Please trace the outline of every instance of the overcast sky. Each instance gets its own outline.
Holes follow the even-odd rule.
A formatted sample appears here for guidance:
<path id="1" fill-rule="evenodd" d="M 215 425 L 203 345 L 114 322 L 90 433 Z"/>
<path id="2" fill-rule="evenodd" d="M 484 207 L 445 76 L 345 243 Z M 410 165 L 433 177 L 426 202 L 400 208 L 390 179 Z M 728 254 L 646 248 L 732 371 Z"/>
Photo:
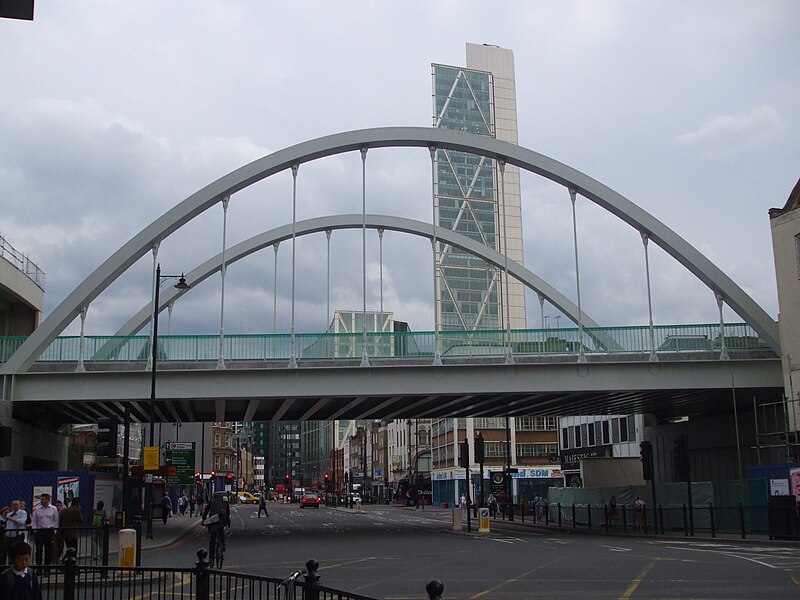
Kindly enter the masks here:
<path id="1" fill-rule="evenodd" d="M 175 204 L 229 171 L 274 151 L 324 135 L 374 126 L 431 126 L 431 63 L 465 65 L 465 42 L 495 44 L 513 50 L 515 56 L 520 144 L 576 168 L 623 194 L 698 248 L 776 318 L 778 313 L 768 208 L 783 206 L 799 175 L 800 139 L 800 2 L 685 1 L 421 2 L 98 1 L 40 2 L 33 22 L 0 19 L 0 234 L 46 271 L 46 314 L 115 250 Z M 643 246 L 637 232 L 579 196 L 577 207 L 583 309 L 604 326 L 648 323 Z M 522 180 L 525 264 L 571 299 L 576 300 L 571 210 L 566 189 L 528 174 Z M 430 220 L 430 167 L 427 149 L 371 150 L 367 163 L 367 212 Z M 433 329 L 430 243 L 419 238 L 387 232 L 384 237 L 383 306 L 417 330 Z M 274 257 L 271 247 L 231 266 L 226 279 L 225 333 L 272 332 Z M 302 166 L 298 179 L 298 218 L 361 212 L 360 156 L 349 153 Z M 654 320 L 658 324 L 716 322 L 718 316 L 714 295 L 661 249 L 650 244 Z M 228 246 L 291 221 L 291 176 L 287 171 L 233 196 L 228 213 Z M 297 331 L 326 329 L 326 241 L 322 234 L 297 240 Z M 90 305 L 87 333 L 111 334 L 149 300 L 152 259 L 149 254 Z M 164 241 L 158 257 L 166 274 L 188 271 L 222 250 L 222 208 L 218 205 Z M 361 309 L 361 232 L 333 233 L 331 308 Z M 213 333 L 219 329 L 220 277 L 216 276 L 195 288 L 176 305 L 168 326 L 172 333 Z M 278 255 L 278 331 L 289 331 L 291 247 L 282 243 Z M 380 305 L 377 233 L 369 233 L 368 309 Z M 528 298 L 528 326 L 540 326 L 539 304 L 535 294 Z M 743 320 L 726 310 L 726 321 Z"/>

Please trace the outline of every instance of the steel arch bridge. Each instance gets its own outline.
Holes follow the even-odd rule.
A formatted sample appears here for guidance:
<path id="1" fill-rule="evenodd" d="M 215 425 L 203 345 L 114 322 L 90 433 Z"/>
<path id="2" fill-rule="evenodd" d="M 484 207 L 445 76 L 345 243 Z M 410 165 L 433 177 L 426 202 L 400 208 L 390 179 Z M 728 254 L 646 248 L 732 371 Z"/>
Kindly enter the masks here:
<path id="1" fill-rule="evenodd" d="M 8 361 L 0 373 L 9 374 L 24 372 L 50 343 L 108 286 L 159 242 L 208 209 L 253 184 L 284 170 L 321 158 L 347 152 L 386 147 L 421 147 L 461 151 L 503 161 L 556 182 L 585 197 L 647 236 L 696 276 L 752 327 L 776 353 L 781 354 L 777 323 L 751 297 L 709 260 L 680 236 L 654 217 L 617 192 L 579 171 L 532 150 L 484 136 L 435 128 L 389 127 L 346 132 L 315 139 L 284 149 L 252 162 L 224 176 L 185 199 L 149 225 L 108 258 L 63 301 Z"/>
<path id="2" fill-rule="evenodd" d="M 595 356 L 588 372 L 586 365 L 526 362 L 510 365 L 484 360 L 474 364 L 384 363 L 371 370 L 348 363 L 335 368 L 299 369 L 273 365 L 238 365 L 220 372 L 213 364 L 197 365 L 190 371 L 163 370 L 159 404 L 155 408 L 161 421 L 365 418 L 430 416 L 448 410 L 465 416 L 501 414 L 595 414 L 599 412 L 654 412 L 670 401 L 677 415 L 702 402 L 717 407 L 728 403 L 734 368 L 742 388 L 766 397 L 781 388 L 780 364 L 773 355 L 733 361 L 710 361 L 707 355 L 655 366 L 644 362 L 624 364 Z M 30 368 L 41 354 L 86 307 L 131 266 L 171 234 L 216 204 L 229 201 L 231 195 L 275 174 L 327 156 L 384 147 L 414 147 L 462 151 L 502 161 L 551 180 L 596 203 L 657 244 L 691 272 L 752 327 L 775 354 L 781 355 L 777 324 L 759 305 L 708 259 L 668 227 L 618 193 L 581 172 L 523 147 L 482 136 L 440 129 L 394 127 L 346 132 L 312 140 L 275 152 L 227 174 L 180 202 L 125 243 L 66 297 L 0 369 L 3 379 L 3 398 L 27 404 L 26 415 L 47 419 L 49 406 L 59 405 L 63 421 L 85 422 L 107 413 L 120 414 L 124 405 L 131 405 L 135 420 L 147 420 L 147 375 L 138 364 L 121 369 L 96 368 L 86 373 L 66 372 L 63 365 L 50 372 Z M 363 227 L 394 230 L 434 239 L 457 246 L 495 265 L 505 267 L 504 255 L 463 235 L 422 222 L 382 215 L 333 215 L 285 225 L 236 244 L 192 269 L 186 278 L 192 287 L 232 262 L 282 240 L 327 230 Z M 592 327 L 595 323 L 566 297 L 520 264 L 508 260 L 509 273 L 548 300 L 572 320 Z M 121 337 L 138 331 L 150 317 L 150 307 L 144 307 L 116 333 Z M 184 292 L 169 289 L 155 310 L 162 310 Z M 599 344 L 613 351 L 612 341 L 594 338 Z M 114 353 L 113 340 L 100 351 Z"/>

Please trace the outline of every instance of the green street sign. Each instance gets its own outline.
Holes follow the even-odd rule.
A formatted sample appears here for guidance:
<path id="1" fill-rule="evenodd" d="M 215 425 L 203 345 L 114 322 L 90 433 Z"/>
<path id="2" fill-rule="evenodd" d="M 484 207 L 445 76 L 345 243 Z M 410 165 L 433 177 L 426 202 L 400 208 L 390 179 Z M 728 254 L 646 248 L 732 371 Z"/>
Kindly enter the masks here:
<path id="1" fill-rule="evenodd" d="M 167 442 L 165 445 L 165 466 L 170 466 L 175 468 L 175 475 L 166 477 L 167 484 L 188 485 L 195 485 L 196 457 L 195 442 Z"/>

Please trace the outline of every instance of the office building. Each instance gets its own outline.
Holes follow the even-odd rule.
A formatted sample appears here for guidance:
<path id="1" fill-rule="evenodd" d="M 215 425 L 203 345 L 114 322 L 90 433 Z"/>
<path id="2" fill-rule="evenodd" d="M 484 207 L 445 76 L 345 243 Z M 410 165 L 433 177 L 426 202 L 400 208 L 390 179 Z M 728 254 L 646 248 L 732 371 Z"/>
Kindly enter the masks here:
<path id="1" fill-rule="evenodd" d="M 496 161 L 472 154 L 440 149 L 436 158 L 434 199 L 438 226 L 461 233 L 503 253 L 507 252 L 510 259 L 522 263 L 523 257 L 520 183 L 518 168 L 508 164 L 502 170 Z M 488 45 L 467 44 L 467 68 L 437 64 L 432 64 L 434 126 L 494 137 L 500 140 L 517 143 L 517 117 L 513 54 L 510 50 Z M 442 330 L 505 329 L 508 323 L 515 329 L 523 329 L 526 325 L 524 285 L 509 277 L 507 286 L 502 270 L 448 245 L 438 243 L 437 260 L 436 318 Z"/>

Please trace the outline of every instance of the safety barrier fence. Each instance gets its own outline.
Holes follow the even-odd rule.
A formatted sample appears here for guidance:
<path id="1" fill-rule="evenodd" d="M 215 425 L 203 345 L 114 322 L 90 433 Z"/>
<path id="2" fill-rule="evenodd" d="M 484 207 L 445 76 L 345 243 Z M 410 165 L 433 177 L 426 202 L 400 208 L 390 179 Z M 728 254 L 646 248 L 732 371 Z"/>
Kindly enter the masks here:
<path id="1" fill-rule="evenodd" d="M 7 261 L 33 281 L 43 290 L 45 286 L 45 273 L 32 261 L 23 253 L 14 248 L 1 234 L 0 236 L 0 257 Z"/>
<path id="2" fill-rule="evenodd" d="M 689 352 L 754 351 L 773 353 L 748 324 L 724 324 L 721 332 L 719 324 L 671 325 L 654 326 L 651 345 L 649 326 L 583 328 L 583 336 L 578 328 L 559 328 L 512 330 L 507 338 L 506 330 L 465 331 L 443 331 L 438 334 L 439 353 L 445 358 L 502 356 L 510 349 L 514 355 L 576 357 L 582 349 L 587 354 L 649 354 L 652 350 L 659 354 Z M 84 361 L 146 361 L 151 353 L 151 341 L 148 335 L 130 336 L 62 336 L 55 339 L 38 358 L 39 362 L 77 362 L 82 354 Z M 359 359 L 363 356 L 365 336 L 361 332 L 347 333 L 295 334 L 295 357 L 302 360 Z M 438 338 L 434 332 L 390 332 L 366 334 L 367 353 L 370 358 L 408 358 L 433 357 Z M 290 334 L 244 334 L 223 336 L 224 360 L 253 360 L 290 359 L 293 340 Z M 219 360 L 220 347 L 218 335 L 158 335 L 157 360 L 191 362 Z M 19 336 L 0 337 L 0 361 L 6 361 L 27 338 Z"/>
<path id="3" fill-rule="evenodd" d="M 590 504 L 540 504 L 516 503 L 511 508 L 506 504 L 499 504 L 495 517 L 504 520 L 512 518 L 519 521 L 563 528 L 657 535 L 710 536 L 715 538 L 719 535 L 736 536 L 745 539 L 749 536 L 767 537 L 771 539 L 800 540 L 800 509 L 796 506 L 748 506 L 741 504 L 735 506 L 695 505 L 658 505 L 655 512 L 646 506 L 639 510 L 632 505 L 618 505 L 615 510 L 607 504 L 594 505 Z"/>

